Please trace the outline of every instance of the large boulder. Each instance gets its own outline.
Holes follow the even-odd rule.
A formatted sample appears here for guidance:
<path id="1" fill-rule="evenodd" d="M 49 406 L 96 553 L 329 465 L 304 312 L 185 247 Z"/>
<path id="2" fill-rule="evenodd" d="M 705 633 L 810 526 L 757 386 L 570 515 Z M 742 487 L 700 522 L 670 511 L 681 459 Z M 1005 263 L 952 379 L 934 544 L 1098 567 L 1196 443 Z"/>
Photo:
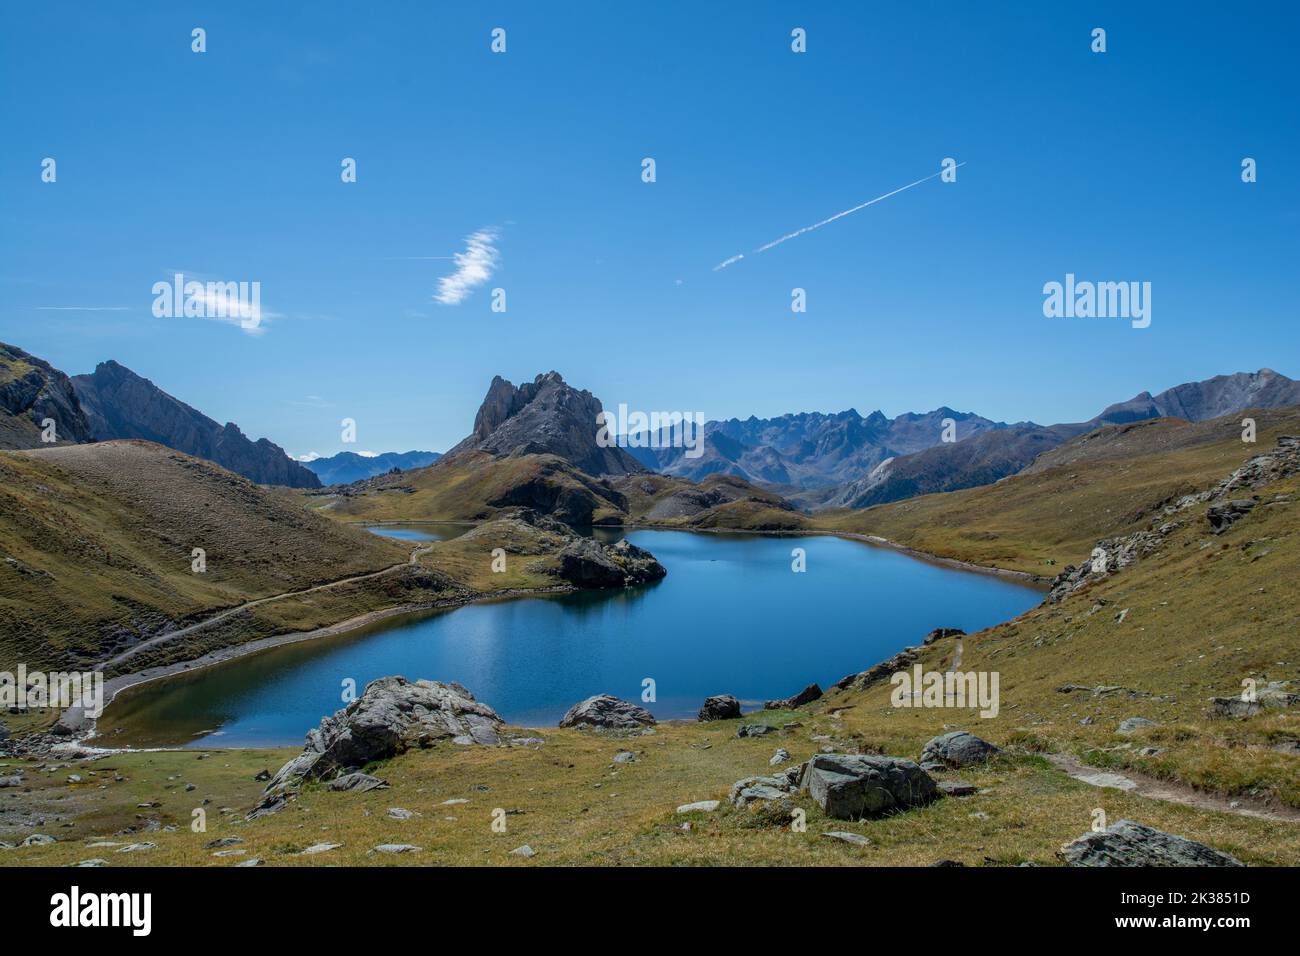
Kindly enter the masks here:
<path id="1" fill-rule="evenodd" d="M 710 721 L 737 718 L 741 716 L 741 710 L 739 702 L 733 695 L 726 694 L 711 696 L 706 698 L 698 714 L 698 721 Z"/>
<path id="2" fill-rule="evenodd" d="M 1104 830 L 1086 834 L 1062 847 L 1058 855 L 1067 865 L 1085 867 L 1237 867 L 1245 865 L 1234 858 L 1195 841 L 1161 831 L 1123 818 Z"/>
<path id="3" fill-rule="evenodd" d="M 591 588 L 614 588 L 642 584 L 661 579 L 667 572 L 651 553 L 632 544 L 624 539 L 611 546 L 605 546 L 590 538 L 577 538 L 560 550 L 560 576 L 567 581 L 580 587 Z"/>
<path id="4" fill-rule="evenodd" d="M 958 768 L 985 763 L 1000 752 L 999 748 L 965 731 L 955 731 L 932 738 L 924 745 L 921 755 L 921 764 L 936 763 L 951 767 Z"/>
<path id="5" fill-rule="evenodd" d="M 925 805 L 937 798 L 939 792 L 934 780 L 912 760 L 900 757 L 867 755 L 819 754 L 810 760 L 803 775 L 801 786 L 829 816 L 840 819 L 859 819 L 865 817 L 876 817 Z"/>
<path id="6" fill-rule="evenodd" d="M 1256 503 L 1253 499 L 1235 499 L 1213 505 L 1207 510 L 1206 517 L 1214 534 L 1220 534 L 1226 531 L 1238 520 L 1243 517 L 1255 507 Z"/>
<path id="7" fill-rule="evenodd" d="M 390 758 L 413 747 L 429 747 L 445 739 L 461 745 L 497 745 L 501 720 L 491 707 L 475 700 L 472 694 L 460 684 L 421 680 L 413 682 L 397 675 L 372 681 L 361 696 L 321 722 L 307 734 L 305 751 L 285 764 L 269 781 L 260 803 L 250 815 L 250 819 L 280 810 L 305 781 L 333 779 L 375 761 Z"/>
<path id="8" fill-rule="evenodd" d="M 814 682 L 806 686 L 803 690 L 789 698 L 765 701 L 765 710 L 787 710 L 796 709 L 818 699 L 823 695 L 823 691 L 818 684 Z"/>
<path id="9" fill-rule="evenodd" d="M 637 729 L 657 723 L 652 714 L 643 708 L 607 694 L 600 694 L 588 698 L 569 709 L 559 722 L 561 728 L 583 726 L 619 729 Z"/>

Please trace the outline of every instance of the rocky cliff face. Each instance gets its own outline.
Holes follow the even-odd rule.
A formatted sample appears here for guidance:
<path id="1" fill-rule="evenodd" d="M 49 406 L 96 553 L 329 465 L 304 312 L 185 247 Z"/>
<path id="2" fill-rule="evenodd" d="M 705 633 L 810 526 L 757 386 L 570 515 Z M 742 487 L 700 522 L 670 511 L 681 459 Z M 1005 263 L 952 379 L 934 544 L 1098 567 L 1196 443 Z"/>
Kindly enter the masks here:
<path id="1" fill-rule="evenodd" d="M 0 343 L 0 449 L 38 448 L 46 445 L 41 440 L 44 420 L 54 420 L 54 432 L 59 444 L 79 443 L 91 440 L 91 430 L 80 406 L 72 384 L 67 376 L 44 361 L 14 346 Z"/>
<path id="2" fill-rule="evenodd" d="M 498 456 L 517 456 L 531 454 L 550 454 L 561 458 L 590 475 L 623 475 L 645 472 L 645 468 L 622 448 L 597 446 L 597 415 L 603 410 L 600 401 L 588 391 L 579 391 L 566 384 L 559 373 L 553 371 L 536 377 L 534 381 L 516 387 L 499 376 L 495 377 L 476 416 L 473 433 L 448 453 L 448 458 L 473 449 Z"/>
<path id="3" fill-rule="evenodd" d="M 1127 401 L 1110 406 L 1088 424 L 1094 427 L 1104 423 L 1118 424 L 1158 417 L 1174 417 L 1192 421 L 1208 420 L 1249 408 L 1275 408 L 1300 404 L 1300 382 L 1266 368 L 1253 373 L 1245 372 L 1218 376 L 1199 382 L 1184 383 L 1153 396 L 1146 391 Z"/>
<path id="4" fill-rule="evenodd" d="M 151 441 L 214 462 L 257 483 L 305 488 L 320 488 L 320 480 L 300 464 L 290 459 L 281 447 L 264 438 L 251 442 L 233 422 L 222 426 L 114 361 L 100 363 L 93 374 L 76 376 L 71 381 L 95 440 L 140 439 Z"/>

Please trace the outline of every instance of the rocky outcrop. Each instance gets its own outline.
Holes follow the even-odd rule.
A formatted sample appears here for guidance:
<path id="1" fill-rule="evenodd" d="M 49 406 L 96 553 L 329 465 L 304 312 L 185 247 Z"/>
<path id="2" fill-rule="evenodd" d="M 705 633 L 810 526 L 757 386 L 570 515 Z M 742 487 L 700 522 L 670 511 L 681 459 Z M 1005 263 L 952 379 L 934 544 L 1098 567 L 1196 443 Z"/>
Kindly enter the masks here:
<path id="1" fill-rule="evenodd" d="M 1061 848 L 1057 856 L 1070 866 L 1091 867 L 1237 867 L 1245 865 L 1236 859 L 1197 842 L 1161 831 L 1123 818 L 1103 831 L 1085 834 Z"/>
<path id="2" fill-rule="evenodd" d="M 818 684 L 814 682 L 808 685 L 801 691 L 789 698 L 769 700 L 765 702 L 765 710 L 790 710 L 799 708 L 818 699 L 823 695 L 823 691 Z"/>
<path id="3" fill-rule="evenodd" d="M 801 787 L 829 816 L 839 819 L 858 819 L 866 817 L 877 817 L 926 805 L 939 796 L 939 791 L 933 779 L 913 761 L 906 758 L 887 756 L 836 754 L 819 754 L 809 761 L 802 777 Z"/>
<path id="4" fill-rule="evenodd" d="M 742 715 L 739 701 L 734 696 L 729 695 L 717 695 L 706 698 L 698 714 L 698 721 L 711 721 L 738 718 Z"/>
<path id="5" fill-rule="evenodd" d="M 984 763 L 1001 752 L 999 748 L 965 731 L 955 731 L 931 738 L 924 746 L 921 753 L 921 765 L 934 763 L 953 768 L 961 768 Z"/>
<path id="6" fill-rule="evenodd" d="M 391 758 L 413 747 L 426 748 L 446 740 L 463 745 L 496 745 L 502 721 L 490 706 L 476 701 L 471 693 L 460 684 L 421 680 L 413 682 L 395 675 L 370 682 L 362 695 L 309 731 L 304 752 L 284 765 L 271 779 L 258 806 L 249 814 L 250 819 L 280 810 L 305 781 L 334 779 L 375 761 Z M 347 783 L 347 789 L 370 789 L 377 785 L 357 777 Z"/>
<path id="7" fill-rule="evenodd" d="M 846 690 L 851 688 L 862 689 L 888 679 L 893 674 L 912 666 L 918 658 L 918 648 L 908 647 L 884 661 L 877 664 L 862 672 L 846 675 L 832 686 L 837 690 Z"/>
<path id="8" fill-rule="evenodd" d="M 53 435 L 59 444 L 79 443 L 92 440 L 92 431 L 76 395 L 72 382 L 66 375 L 46 362 L 14 346 L 0 343 L 0 449 L 20 449 L 46 447 L 41 439 L 47 419 L 54 422 Z"/>
<path id="9" fill-rule="evenodd" d="M 645 472 L 645 467 L 620 447 L 601 447 L 596 440 L 600 427 L 596 419 L 603 409 L 600 401 L 588 391 L 574 389 L 566 383 L 558 372 L 551 371 L 517 387 L 499 376 L 494 378 L 476 416 L 473 433 L 448 452 L 449 459 L 473 449 L 496 456 L 555 455 L 589 475 L 625 475 Z"/>
<path id="10" fill-rule="evenodd" d="M 1164 505 L 1152 519 L 1149 528 L 1125 536 L 1099 541 L 1090 558 L 1079 566 L 1068 565 L 1054 580 L 1046 601 L 1056 602 L 1086 585 L 1123 569 L 1160 548 L 1169 534 L 1183 526 L 1185 513 L 1204 504 L 1211 504 L 1206 516 L 1213 533 L 1223 533 L 1252 511 L 1256 504 L 1254 500 L 1241 497 L 1242 491 L 1251 491 L 1300 473 L 1300 436 L 1279 436 L 1275 448 L 1264 454 L 1255 456 L 1211 488 L 1196 494 L 1184 495 Z"/>
<path id="11" fill-rule="evenodd" d="M 623 539 L 613 545 L 604 545 L 590 538 L 579 537 L 570 542 L 560 553 L 560 576 L 576 586 L 590 588 L 607 588 L 633 586 L 658 580 L 666 576 L 666 569 L 648 552 Z"/>
<path id="12" fill-rule="evenodd" d="M 1214 534 L 1220 534 L 1227 530 L 1231 525 L 1251 511 L 1257 503 L 1252 499 L 1234 499 L 1223 503 L 1211 506 L 1207 511 L 1206 517 Z"/>
<path id="13" fill-rule="evenodd" d="M 1241 695 L 1234 697 L 1211 698 L 1208 716 L 1212 718 L 1246 718 L 1255 716 L 1265 711 L 1286 709 L 1300 705 L 1300 679 L 1291 681 L 1273 681 L 1258 689 L 1251 695 Z"/>
<path id="14" fill-rule="evenodd" d="M 150 441 L 216 463 L 259 484 L 278 485 L 300 488 L 318 488 L 321 484 L 317 476 L 289 457 L 284 449 L 264 438 L 251 442 L 233 422 L 221 425 L 155 386 L 152 382 L 113 361 L 100 363 L 93 374 L 76 376 L 71 381 L 95 440 L 134 439 Z"/>
<path id="15" fill-rule="evenodd" d="M 626 730 L 640 729 L 656 723 L 654 716 L 643 708 L 607 694 L 599 694 L 591 697 L 575 705 L 566 712 L 559 723 L 560 728 L 585 726 Z"/>

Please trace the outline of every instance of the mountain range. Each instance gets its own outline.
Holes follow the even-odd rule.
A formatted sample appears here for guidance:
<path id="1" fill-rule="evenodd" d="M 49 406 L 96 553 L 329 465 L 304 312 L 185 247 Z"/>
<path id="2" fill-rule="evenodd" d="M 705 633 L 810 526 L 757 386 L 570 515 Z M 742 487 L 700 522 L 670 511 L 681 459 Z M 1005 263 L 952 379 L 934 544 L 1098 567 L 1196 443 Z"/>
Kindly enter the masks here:
<path id="1" fill-rule="evenodd" d="M 442 457 L 440 453 L 414 450 L 402 453 L 390 452 L 374 455 L 364 455 L 353 452 L 341 452 L 334 455 L 302 461 L 303 466 L 314 473 L 324 485 L 347 484 L 395 471 L 405 471 L 424 467 L 435 462 Z"/>
<path id="2" fill-rule="evenodd" d="M 686 449 L 646 435 L 621 436 L 617 446 L 597 442 L 597 416 L 604 410 L 598 397 L 568 385 L 557 371 L 548 372 L 518 386 L 494 376 L 475 418 L 472 432 L 445 455 L 418 451 L 367 456 L 346 452 L 308 462 L 295 461 L 269 439 L 249 440 L 234 422 L 221 425 L 114 361 L 101 362 L 92 374 L 70 377 L 19 348 L 0 344 L 0 449 L 41 447 L 42 422 L 54 420 L 60 443 L 142 438 L 215 462 L 258 483 L 308 489 L 370 480 L 397 470 L 406 472 L 475 455 L 502 458 L 553 456 L 584 475 L 606 479 L 657 473 L 698 483 L 711 476 L 733 477 L 777 493 L 804 510 L 857 509 L 927 494 L 987 485 L 1026 469 L 1040 455 L 1096 428 L 1165 417 L 1201 422 L 1246 409 L 1300 405 L 1300 383 L 1267 368 L 1182 384 L 1153 395 L 1149 391 L 1111 405 L 1089 421 L 1042 426 L 1029 420 L 1010 424 L 945 407 L 888 418 L 879 409 L 863 417 L 855 408 L 832 414 L 813 412 L 706 422 L 703 455 L 687 458 Z"/>

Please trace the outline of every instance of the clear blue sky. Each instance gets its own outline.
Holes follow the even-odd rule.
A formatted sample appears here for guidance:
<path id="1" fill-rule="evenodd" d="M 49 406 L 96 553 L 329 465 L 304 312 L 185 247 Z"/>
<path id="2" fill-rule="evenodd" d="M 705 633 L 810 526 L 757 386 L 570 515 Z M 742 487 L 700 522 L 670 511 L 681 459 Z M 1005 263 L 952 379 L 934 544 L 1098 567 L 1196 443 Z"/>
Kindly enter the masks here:
<path id="1" fill-rule="evenodd" d="M 709 418 L 879 407 L 889 415 L 946 405 L 1003 420 L 1078 421 L 1139 391 L 1261 366 L 1300 376 L 1296 254 L 1300 204 L 1295 4 L 1206 4 L 702 3 L 119 3 L 6 4 L 0 14 L 0 335 L 74 375 L 113 357 L 214 418 L 281 443 L 290 453 L 447 448 L 466 433 L 492 374 L 519 381 L 553 367 L 612 406 L 702 412 Z M 260 281 L 268 320 L 260 336 L 219 321 L 153 317 L 151 286 L 178 269 L 207 278 Z M 1152 327 L 1136 331 L 1121 319 L 1045 319 L 1041 286 L 1070 272 L 1083 279 L 1152 282 Z M 481 229 L 498 230 L 496 273 L 457 305 L 433 301 L 450 257 Z M 936 171 L 945 156 L 965 162 L 954 185 L 934 180 L 716 273 L 716 263 Z M 339 444 L 340 418 L 358 421 L 358 444 Z M 342 157 L 358 160 L 358 183 L 340 183 Z M 808 53 L 790 52 L 791 28 L 807 29 Z M 791 288 L 807 289 L 808 312 L 790 313 Z M 1241 183 L 1240 161 L 1258 159 L 1259 182 Z M 508 313 L 490 311 L 490 288 L 506 289 Z M 491 54 L 489 32 L 507 29 L 507 53 Z M 191 28 L 206 28 L 208 52 L 191 53 Z M 1106 28 L 1108 52 L 1090 52 L 1090 30 Z M 644 156 L 656 158 L 658 182 L 640 181 Z M 57 159 L 57 183 L 40 182 L 45 156 Z"/>

